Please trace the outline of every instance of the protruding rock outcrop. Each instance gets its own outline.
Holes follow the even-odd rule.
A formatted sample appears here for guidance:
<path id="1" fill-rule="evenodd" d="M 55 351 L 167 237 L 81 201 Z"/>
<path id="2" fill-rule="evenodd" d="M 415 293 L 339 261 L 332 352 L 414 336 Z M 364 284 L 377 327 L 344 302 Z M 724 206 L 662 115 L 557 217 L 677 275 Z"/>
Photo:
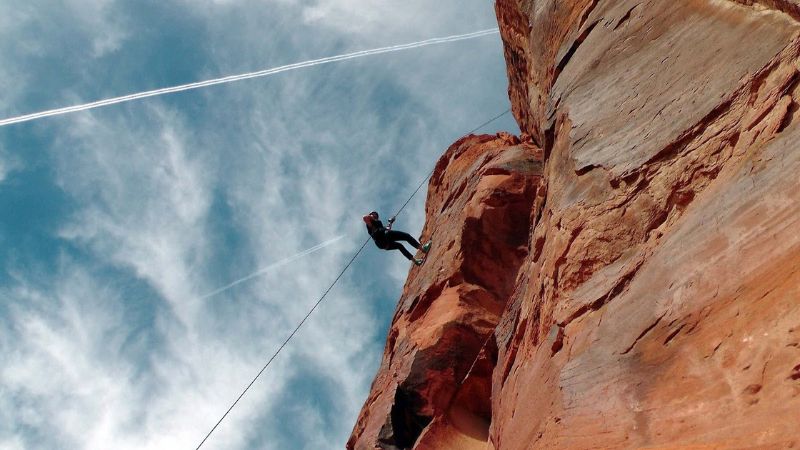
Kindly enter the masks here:
<path id="1" fill-rule="evenodd" d="M 496 7 L 505 46 L 512 110 L 522 130 L 521 143 L 508 136 L 467 138 L 454 145 L 443 158 L 429 189 L 426 233 L 434 232 L 439 247 L 429 266 L 412 270 L 394 321 L 383 364 L 350 442 L 350 448 L 482 449 L 689 448 L 788 448 L 800 446 L 800 180 L 800 131 L 795 120 L 800 94 L 800 3 L 795 0 L 498 0 Z M 517 170 L 500 173 L 525 185 L 524 190 L 495 184 L 491 162 L 505 159 Z M 459 231 L 441 247 L 438 230 Z"/>
<path id="2" fill-rule="evenodd" d="M 412 269 L 394 318 L 380 370 L 348 446 L 359 450 L 369 448 L 403 449 L 412 447 L 423 431 L 429 429 L 432 420 L 447 416 L 469 370 L 484 367 L 473 362 L 495 327 L 514 286 L 514 276 L 526 255 L 532 205 L 536 199 L 541 180 L 541 152 L 535 147 L 522 143 L 510 134 L 469 136 L 453 144 L 439 161 L 431 180 L 426 209 L 429 218 L 422 234 L 423 240 L 433 239 L 434 245 L 424 266 Z M 468 433 L 477 433 L 485 443 L 490 417 L 490 370 L 484 370 L 482 399 L 469 397 L 458 405 L 458 418 L 470 427 L 463 439 L 473 439 Z M 479 384 L 470 382 L 464 388 L 481 390 Z"/>

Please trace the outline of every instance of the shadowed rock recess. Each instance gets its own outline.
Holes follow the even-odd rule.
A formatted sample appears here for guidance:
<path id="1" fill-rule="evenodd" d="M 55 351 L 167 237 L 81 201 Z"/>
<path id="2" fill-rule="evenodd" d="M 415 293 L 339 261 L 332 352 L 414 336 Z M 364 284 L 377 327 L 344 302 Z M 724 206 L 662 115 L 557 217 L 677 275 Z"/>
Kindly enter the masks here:
<path id="1" fill-rule="evenodd" d="M 429 187 L 423 236 L 436 242 L 426 265 L 411 269 L 390 330 L 382 363 L 346 448 L 350 449 L 485 450 L 657 448 L 712 449 L 733 448 L 800 449 L 800 129 L 796 122 L 800 93 L 800 0 L 497 0 L 496 11 L 505 47 L 512 110 L 522 135 L 468 136 L 453 144 L 440 159 Z"/>

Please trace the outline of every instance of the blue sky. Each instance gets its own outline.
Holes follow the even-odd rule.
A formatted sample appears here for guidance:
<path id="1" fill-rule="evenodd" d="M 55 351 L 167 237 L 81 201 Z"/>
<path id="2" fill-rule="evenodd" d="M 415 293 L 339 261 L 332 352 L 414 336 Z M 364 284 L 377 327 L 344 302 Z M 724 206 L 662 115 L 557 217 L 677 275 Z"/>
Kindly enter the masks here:
<path id="1" fill-rule="evenodd" d="M 447 146 L 463 133 L 508 107 L 506 74 L 498 35 L 473 40 L 376 56 L 0 128 L 0 434 L 0 449 L 141 449 L 194 448 L 333 279 L 366 237 L 359 217 L 373 208 L 387 213 L 399 207 Z M 75 0 L 15 2 L 0 0 L 0 118 L 348 52 L 486 29 L 496 25 L 492 2 L 228 0 L 158 1 Z M 387 254 L 370 245 L 308 323 L 203 447 L 225 449 L 342 449 L 381 358 L 386 330 L 410 265 L 398 254 Z M 204 294 L 339 235 L 343 237 L 325 248 L 205 299 Z M 396 227 L 418 234 L 424 219 L 424 191 L 409 206 Z M 508 115 L 485 130 L 517 130 Z"/>

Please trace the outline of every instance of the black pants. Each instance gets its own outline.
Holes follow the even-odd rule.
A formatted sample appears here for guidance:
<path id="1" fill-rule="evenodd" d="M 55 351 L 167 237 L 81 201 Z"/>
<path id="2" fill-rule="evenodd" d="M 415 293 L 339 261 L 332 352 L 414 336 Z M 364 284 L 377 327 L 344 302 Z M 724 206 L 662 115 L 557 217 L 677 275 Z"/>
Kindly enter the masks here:
<path id="1" fill-rule="evenodd" d="M 409 243 L 416 249 L 420 248 L 419 242 L 407 233 L 399 231 L 389 230 L 384 233 L 380 238 L 375 240 L 377 246 L 382 249 L 387 250 L 399 250 L 407 259 L 412 260 L 413 256 L 399 241 L 404 241 Z"/>

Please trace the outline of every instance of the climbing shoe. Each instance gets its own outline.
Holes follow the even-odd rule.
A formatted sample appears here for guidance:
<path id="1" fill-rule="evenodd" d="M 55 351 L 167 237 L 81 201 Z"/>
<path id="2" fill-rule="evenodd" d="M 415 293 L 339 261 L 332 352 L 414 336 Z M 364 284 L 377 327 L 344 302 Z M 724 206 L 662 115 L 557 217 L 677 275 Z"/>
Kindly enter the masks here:
<path id="1" fill-rule="evenodd" d="M 420 266 L 424 263 L 424 259 L 414 259 L 413 261 L 415 265 Z"/>
<path id="2" fill-rule="evenodd" d="M 427 253 L 428 253 L 431 247 L 431 241 L 429 241 L 421 247 L 422 252 Z"/>

